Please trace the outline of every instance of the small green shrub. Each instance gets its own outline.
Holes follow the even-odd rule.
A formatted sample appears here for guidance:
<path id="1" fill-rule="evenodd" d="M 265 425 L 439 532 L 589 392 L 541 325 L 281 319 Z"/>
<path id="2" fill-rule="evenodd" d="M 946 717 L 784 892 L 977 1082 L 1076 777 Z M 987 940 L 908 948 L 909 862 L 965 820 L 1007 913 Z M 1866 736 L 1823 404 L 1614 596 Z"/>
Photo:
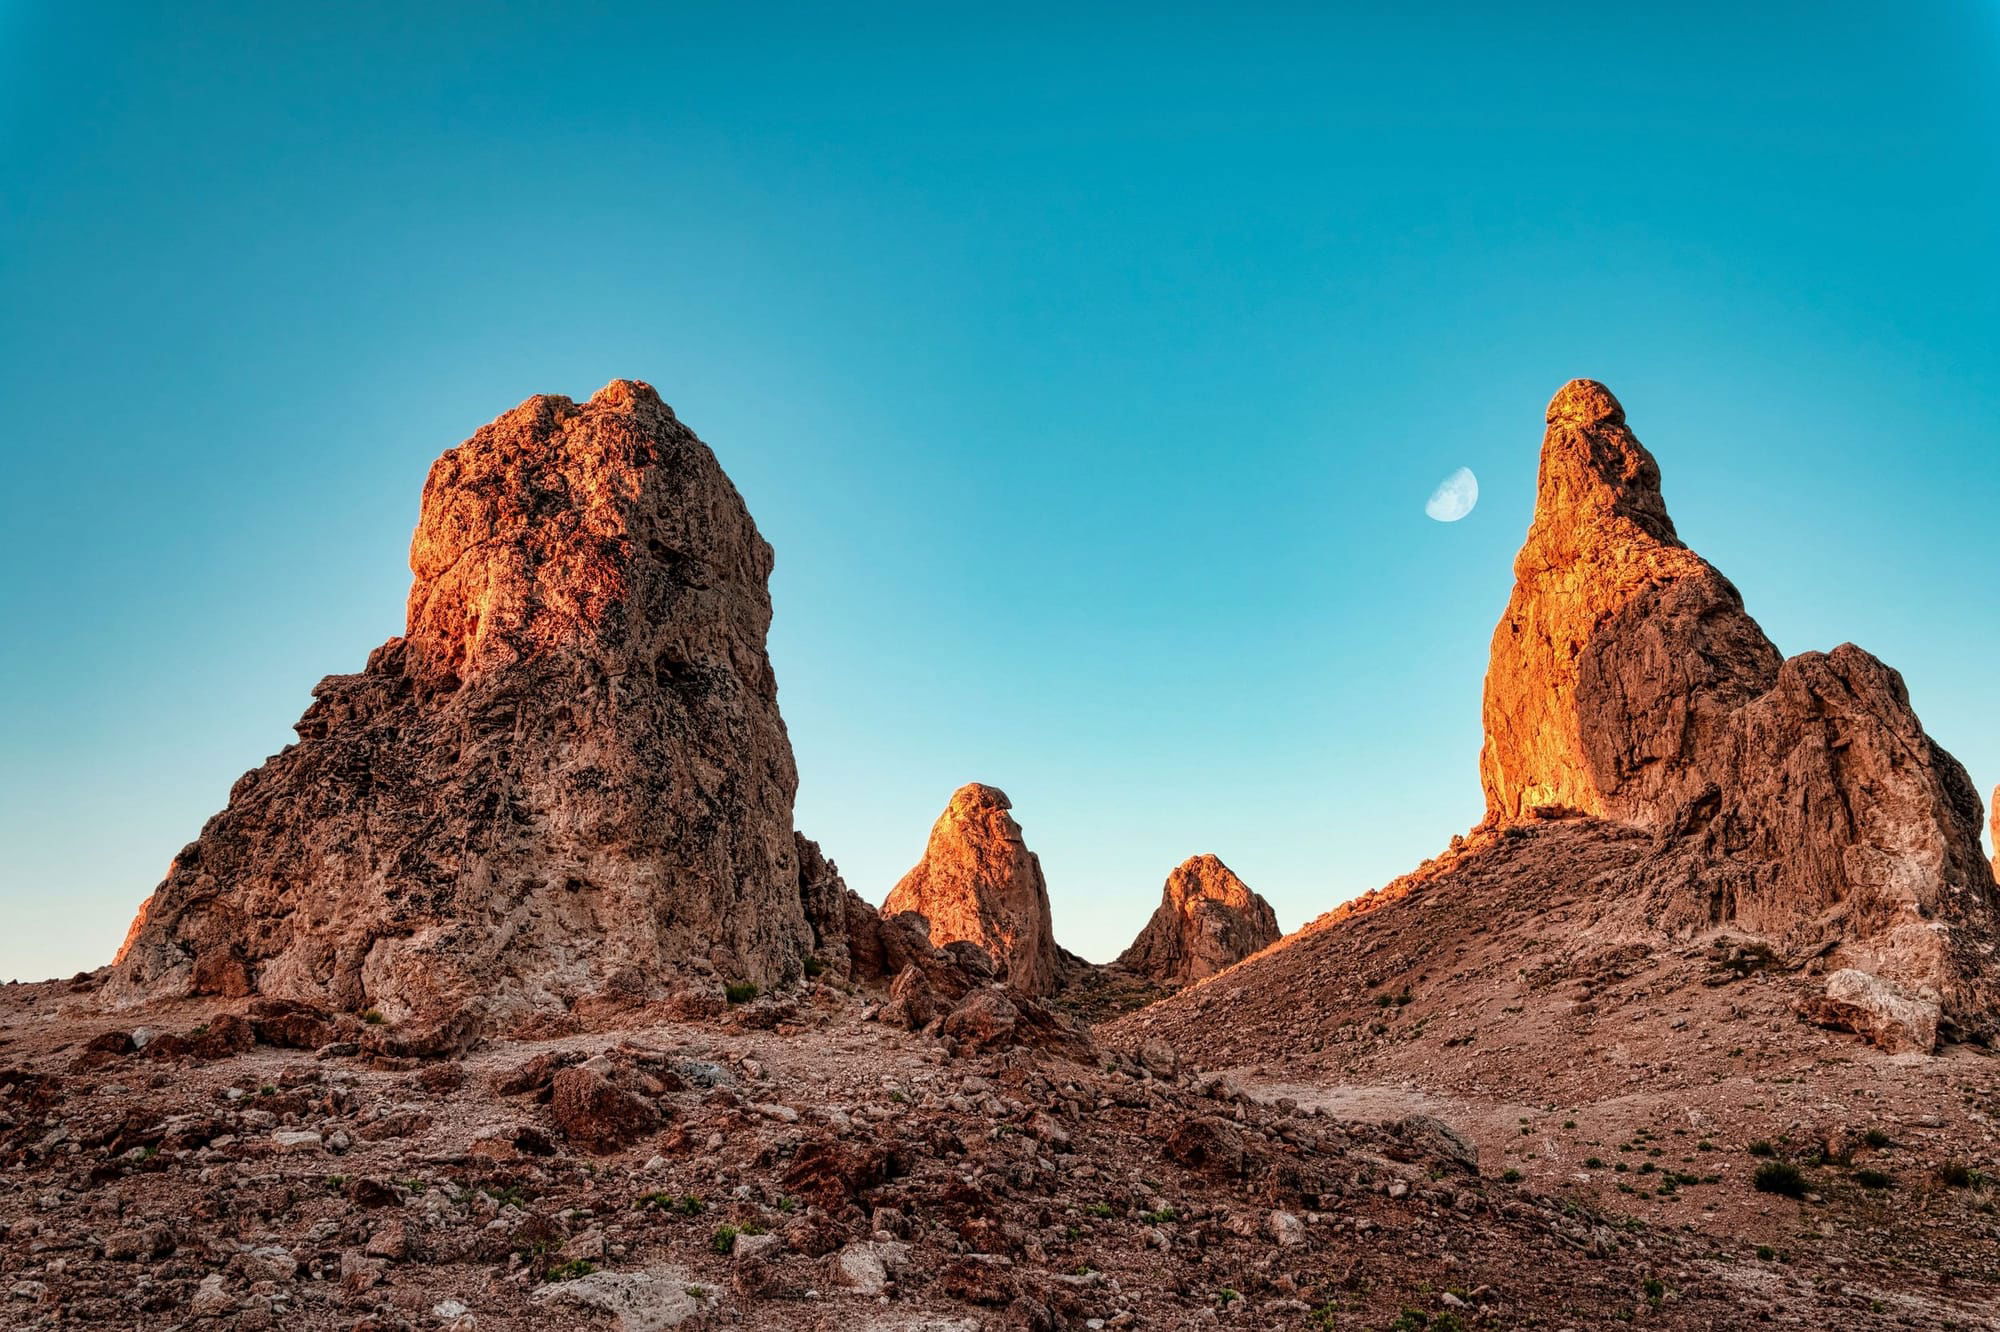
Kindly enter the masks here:
<path id="1" fill-rule="evenodd" d="M 1753 1183 L 1756 1190 L 1796 1199 L 1803 1198 L 1807 1190 L 1805 1178 L 1797 1167 L 1787 1163 L 1773 1160 L 1759 1166 L 1753 1177 Z"/>
<path id="2" fill-rule="evenodd" d="M 1505 1183 L 1518 1183 L 1523 1177 L 1521 1171 L 1515 1168 L 1509 1168 L 1502 1173 L 1501 1178 Z"/>
<path id="3" fill-rule="evenodd" d="M 759 988 L 755 983 L 746 981 L 727 985 L 724 993 L 729 1004 L 742 1004 L 758 996 Z"/>
<path id="4" fill-rule="evenodd" d="M 362 1021 L 370 1025 L 383 1025 L 386 1021 L 386 1017 L 379 1009 L 369 1008 L 359 1015 Z"/>
<path id="5" fill-rule="evenodd" d="M 686 1216 L 694 1216 L 705 1210 L 706 1205 L 702 1199 L 692 1194 L 673 1195 L 663 1192 L 654 1192 L 643 1196 L 634 1203 L 635 1208 L 643 1210 L 656 1210 L 672 1212 Z"/>
<path id="6" fill-rule="evenodd" d="M 583 1259 L 576 1259 L 551 1267 L 544 1277 L 544 1281 L 555 1282 L 568 1280 L 589 1275 L 597 1270 L 593 1262 Z"/>
<path id="7" fill-rule="evenodd" d="M 1897 1182 L 1894 1176 L 1888 1172 L 1872 1169 L 1861 1169 L 1854 1173 L 1853 1179 L 1864 1188 L 1872 1190 L 1885 1190 L 1895 1188 Z"/>
<path id="8" fill-rule="evenodd" d="M 1747 1148 L 1748 1153 L 1753 1156 L 1768 1158 L 1775 1156 L 1775 1150 L 1772 1144 L 1766 1140 L 1757 1140 L 1749 1144 Z"/>
<path id="9" fill-rule="evenodd" d="M 1863 1136 L 1864 1143 L 1870 1148 L 1879 1150 L 1892 1146 L 1894 1142 L 1887 1133 L 1878 1128 L 1870 1128 Z"/>
<path id="10" fill-rule="evenodd" d="M 803 966 L 804 974 L 809 978 L 817 978 L 826 972 L 827 966 L 823 960 L 816 956 L 808 956 L 803 959 Z"/>

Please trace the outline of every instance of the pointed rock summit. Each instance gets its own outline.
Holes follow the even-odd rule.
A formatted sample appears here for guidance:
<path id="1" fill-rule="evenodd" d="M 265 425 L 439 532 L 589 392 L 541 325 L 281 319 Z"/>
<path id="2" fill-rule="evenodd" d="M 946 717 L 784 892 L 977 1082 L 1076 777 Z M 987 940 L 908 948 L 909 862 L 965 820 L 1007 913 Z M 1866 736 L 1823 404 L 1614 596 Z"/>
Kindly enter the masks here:
<path id="1" fill-rule="evenodd" d="M 1668 927 L 1732 923 L 1779 941 L 1788 954 L 1862 972 L 1969 1025 L 1988 1027 L 1994 996 L 1987 968 L 1996 939 L 1993 880 L 1978 842 L 1978 796 L 1963 768 L 1923 732 L 1898 674 L 1852 644 L 1784 659 L 1749 616 L 1734 585 L 1680 541 L 1666 510 L 1657 462 L 1627 427 L 1622 406 L 1600 383 L 1572 380 L 1549 403 L 1533 524 L 1515 563 L 1516 585 L 1493 639 L 1485 689 L 1482 773 L 1490 826 L 1582 813 L 1655 829 L 1665 850 L 1692 857 L 1683 900 L 1657 904 Z"/>
<path id="2" fill-rule="evenodd" d="M 1160 905 L 1131 946 L 1117 958 L 1116 965 L 1167 985 L 1182 986 L 1218 973 L 1281 938 L 1274 912 L 1264 898 L 1249 889 L 1217 856 L 1206 854 L 1191 857 L 1170 873 L 1165 882 Z"/>
<path id="3" fill-rule="evenodd" d="M 616 380 L 583 405 L 561 396 L 535 396 L 436 460 L 413 539 L 406 633 L 372 652 L 362 673 L 323 679 L 288 748 L 245 777 L 142 909 L 116 962 L 109 992 L 125 1001 L 189 993 L 259 994 L 413 1019 L 463 1021 L 560 1010 L 582 995 L 647 997 L 692 980 L 773 982 L 796 974 L 811 943 L 792 822 L 795 770 L 766 650 L 772 553 L 712 453 L 644 383 Z"/>
<path id="4" fill-rule="evenodd" d="M 928 920 L 931 940 L 940 947 L 963 940 L 984 949 L 1005 982 L 1030 995 L 1050 995 L 1060 986 L 1068 963 L 1054 942 L 1047 887 L 1038 857 L 1028 850 L 1005 793 L 976 781 L 958 789 L 933 827 L 923 859 L 893 888 L 881 910 L 885 918 L 912 911 Z"/>

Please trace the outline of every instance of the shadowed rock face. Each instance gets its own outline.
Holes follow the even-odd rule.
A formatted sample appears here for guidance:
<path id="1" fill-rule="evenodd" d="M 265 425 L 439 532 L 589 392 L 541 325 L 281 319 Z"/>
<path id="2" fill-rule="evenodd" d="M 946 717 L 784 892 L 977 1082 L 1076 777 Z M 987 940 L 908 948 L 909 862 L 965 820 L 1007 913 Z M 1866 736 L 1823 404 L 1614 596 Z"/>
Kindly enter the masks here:
<path id="1" fill-rule="evenodd" d="M 964 940 L 986 951 L 1005 980 L 1020 991 L 1040 996 L 1056 991 L 1067 967 L 1054 941 L 1047 888 L 1038 857 L 1028 850 L 1005 793 L 978 782 L 959 788 L 933 827 L 923 859 L 896 885 L 881 908 L 884 918 L 911 911 L 928 919 L 931 940 L 940 946 Z"/>
<path id="2" fill-rule="evenodd" d="M 644 996 L 701 977 L 773 983 L 796 973 L 810 942 L 791 820 L 796 776 L 765 645 L 772 554 L 713 455 L 645 383 L 615 381 L 584 405 L 554 395 L 528 399 L 432 466 L 412 547 L 406 634 L 375 650 L 362 673 L 322 680 L 292 746 L 237 782 L 227 806 L 180 855 L 138 917 L 115 965 L 110 993 L 125 1000 L 191 992 L 268 995 L 382 1011 L 392 1019 L 555 1010 L 577 995 Z"/>
<path id="3" fill-rule="evenodd" d="M 1664 854 L 1688 858 L 1687 892 L 1655 905 L 1662 925 L 1695 927 L 1729 921 L 1773 938 L 1800 960 L 1832 947 L 1829 965 L 1857 969 L 1936 1002 L 1965 1023 L 1985 1027 L 1993 1003 L 1986 960 L 1995 939 L 1993 887 L 1978 840 L 1978 797 L 1962 767 L 1924 733 L 1897 673 L 1851 644 L 1784 660 L 1744 609 L 1734 585 L 1679 541 L 1662 498 L 1658 465 L 1627 427 L 1622 407 L 1602 385 L 1580 379 L 1565 386 L 1549 405 L 1533 525 L 1515 563 L 1516 587 L 1494 635 L 1485 692 L 1481 773 L 1491 826 L 1580 813 L 1656 829 Z"/>
<path id="4" fill-rule="evenodd" d="M 1223 862 L 1213 855 L 1197 855 L 1176 868 L 1165 881 L 1161 903 L 1135 941 L 1116 961 L 1117 965 L 1168 985 L 1185 985 L 1217 973 L 1276 941 L 1280 936 L 1274 912 L 1263 898 L 1249 889 Z"/>

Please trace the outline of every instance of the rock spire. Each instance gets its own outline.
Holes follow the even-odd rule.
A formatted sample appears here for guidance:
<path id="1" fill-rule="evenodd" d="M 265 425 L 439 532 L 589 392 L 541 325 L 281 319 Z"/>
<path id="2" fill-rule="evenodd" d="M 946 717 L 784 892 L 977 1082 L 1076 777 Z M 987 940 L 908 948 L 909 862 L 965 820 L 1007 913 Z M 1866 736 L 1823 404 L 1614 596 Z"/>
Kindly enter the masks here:
<path id="1" fill-rule="evenodd" d="M 1181 986 L 1214 975 L 1281 938 L 1274 912 L 1263 898 L 1248 888 L 1217 856 L 1206 854 L 1191 857 L 1170 873 L 1165 882 L 1160 905 L 1131 946 L 1117 958 L 1116 965 L 1168 985 Z"/>
<path id="2" fill-rule="evenodd" d="M 923 858 L 894 887 L 881 909 L 885 918 L 912 911 L 929 921 L 931 941 L 941 946 L 962 940 L 984 949 L 1005 982 L 1030 995 L 1047 995 L 1058 989 L 1070 965 L 1053 938 L 1047 887 L 1038 857 L 1028 850 L 1006 794 L 996 788 L 975 782 L 959 788 L 933 826 Z"/>
<path id="3" fill-rule="evenodd" d="M 1993 879 L 1978 843 L 1978 797 L 1962 766 L 1924 733 L 1897 673 L 1854 645 L 1782 659 L 1725 577 L 1681 542 L 1666 510 L 1657 463 L 1628 427 L 1621 404 L 1600 383 L 1572 380 L 1549 404 L 1533 524 L 1515 563 L 1516 586 L 1493 637 L 1484 704 L 1485 741 L 1480 765 L 1490 825 L 1583 813 L 1654 829 L 1666 850 L 1693 856 L 1687 901 L 1661 905 L 1661 923 L 1697 926 L 1728 921 L 1779 941 L 1791 956 L 1858 970 L 1982 1025 L 1993 1004 L 1986 960 L 1996 940 Z"/>
<path id="4" fill-rule="evenodd" d="M 245 776 L 142 909 L 113 970 L 110 993 L 127 1000 L 182 993 L 255 994 L 380 1011 L 393 1020 L 462 1020 L 554 1011 L 585 995 L 647 996 L 693 980 L 775 982 L 797 973 L 811 944 L 792 823 L 795 770 L 766 650 L 772 553 L 714 456 L 646 383 L 616 380 L 583 405 L 561 396 L 532 397 L 438 459 L 430 472 L 413 541 L 406 633 L 373 651 L 363 672 L 323 679 L 290 747 Z"/>

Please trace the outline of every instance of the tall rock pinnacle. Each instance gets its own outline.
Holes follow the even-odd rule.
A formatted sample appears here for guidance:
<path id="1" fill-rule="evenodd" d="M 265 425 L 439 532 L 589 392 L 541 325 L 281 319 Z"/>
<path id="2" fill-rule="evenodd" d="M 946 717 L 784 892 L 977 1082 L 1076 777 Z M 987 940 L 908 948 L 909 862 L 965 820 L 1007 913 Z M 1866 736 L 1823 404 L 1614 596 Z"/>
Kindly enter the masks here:
<path id="1" fill-rule="evenodd" d="M 1580 379 L 1565 386 L 1549 404 L 1534 521 L 1515 563 L 1516 585 L 1493 639 L 1485 690 L 1481 775 L 1491 824 L 1580 813 L 1654 828 L 1670 847 L 1698 854 L 1687 903 L 1660 905 L 1662 923 L 1697 927 L 1729 921 L 1781 941 L 1792 955 L 1867 972 L 1941 1005 L 1969 1024 L 1989 1025 L 1994 1001 L 1988 958 L 1997 940 L 1993 882 L 1978 841 L 1978 797 L 1963 768 L 1923 732 L 1898 674 L 1852 644 L 1782 660 L 1727 579 L 1680 542 L 1665 508 L 1656 461 L 1626 426 L 1623 408 L 1603 385 Z"/>
<path id="2" fill-rule="evenodd" d="M 1054 941 L 1047 888 L 1038 857 L 1027 849 L 1020 826 L 1011 815 L 1011 803 L 1000 789 L 974 782 L 959 788 L 933 826 L 924 856 L 891 891 L 881 910 L 885 917 L 912 911 L 928 919 L 932 941 L 940 946 L 966 940 L 985 950 L 1009 984 L 1029 994 L 1050 994 L 1060 986 L 1066 965 Z"/>
<path id="3" fill-rule="evenodd" d="M 1214 975 L 1281 938 L 1274 912 L 1263 898 L 1248 888 L 1218 857 L 1206 854 L 1189 858 L 1166 877 L 1160 905 L 1131 946 L 1117 960 L 1115 965 L 1177 987 Z"/>
<path id="4" fill-rule="evenodd" d="M 582 406 L 560 396 L 532 397 L 436 460 L 413 539 L 406 633 L 375 650 L 362 673 L 322 680 L 290 746 L 244 778 L 142 909 L 115 966 L 110 993 L 128 1000 L 175 993 L 257 993 L 420 1018 L 547 1011 L 597 991 L 643 996 L 695 975 L 769 983 L 796 972 L 810 944 L 791 820 L 796 773 L 765 648 L 772 553 L 711 452 L 643 382 L 615 381 Z"/>

